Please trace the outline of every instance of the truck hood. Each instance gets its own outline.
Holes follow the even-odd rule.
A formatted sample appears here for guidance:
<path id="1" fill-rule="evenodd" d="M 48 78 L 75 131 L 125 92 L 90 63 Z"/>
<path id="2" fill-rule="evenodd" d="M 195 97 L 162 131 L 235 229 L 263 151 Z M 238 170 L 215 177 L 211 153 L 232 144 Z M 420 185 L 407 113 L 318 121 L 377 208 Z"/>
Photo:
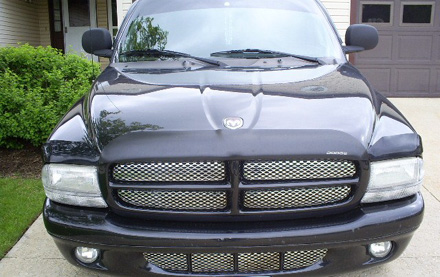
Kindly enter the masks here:
<path id="1" fill-rule="evenodd" d="M 373 133 L 376 117 L 373 96 L 367 84 L 357 70 L 348 65 L 306 66 L 282 70 L 238 70 L 212 69 L 178 72 L 148 72 L 138 65 L 120 64 L 111 66 L 98 79 L 88 100 L 88 125 L 93 139 L 104 159 L 132 160 L 149 158 L 160 159 L 183 157 L 191 159 L 196 152 L 198 158 L 262 157 L 299 155 L 341 156 L 359 159 L 364 157 Z M 229 130 L 223 124 L 224 118 L 238 117 L 243 119 L 244 126 L 237 130 Z"/>

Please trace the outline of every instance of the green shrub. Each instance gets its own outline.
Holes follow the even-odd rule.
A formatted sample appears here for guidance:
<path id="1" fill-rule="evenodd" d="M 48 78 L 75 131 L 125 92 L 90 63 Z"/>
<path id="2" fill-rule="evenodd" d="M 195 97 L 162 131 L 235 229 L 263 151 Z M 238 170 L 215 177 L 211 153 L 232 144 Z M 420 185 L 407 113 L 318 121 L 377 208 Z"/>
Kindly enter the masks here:
<path id="1" fill-rule="evenodd" d="M 33 47 L 26 44 L 19 47 L 10 47 L 0 48 L 0 147 L 21 148 L 24 141 L 39 147 L 45 141 L 59 120 L 78 99 L 90 90 L 92 82 L 100 72 L 99 64 L 91 62 L 84 58 L 71 54 L 63 55 L 60 51 L 50 47 Z"/>

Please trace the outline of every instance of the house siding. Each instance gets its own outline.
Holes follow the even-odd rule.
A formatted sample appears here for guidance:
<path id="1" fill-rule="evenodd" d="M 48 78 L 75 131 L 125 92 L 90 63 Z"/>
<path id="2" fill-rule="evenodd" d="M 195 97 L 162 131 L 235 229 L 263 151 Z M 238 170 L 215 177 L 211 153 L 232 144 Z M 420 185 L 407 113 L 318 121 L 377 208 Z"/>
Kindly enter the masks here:
<path id="1" fill-rule="evenodd" d="M 118 25 L 120 26 L 128 11 L 131 6 L 133 1 L 131 0 L 117 0 L 117 7 L 118 21 Z"/>
<path id="2" fill-rule="evenodd" d="M 108 30 L 108 17 L 107 0 L 97 0 L 96 4 L 97 6 L 97 26 L 100 28 L 107 28 Z M 109 64 L 109 59 L 107 58 L 99 58 L 99 62 L 101 63 L 101 69 L 105 69 Z"/>
<path id="3" fill-rule="evenodd" d="M 346 31 L 350 24 L 350 7 L 351 5 L 350 0 L 320 0 L 324 5 L 328 11 L 339 33 L 340 37 L 344 40 Z"/>
<path id="4" fill-rule="evenodd" d="M 0 0 L 0 9 L 1 13 L 0 20 L 0 46 L 15 45 L 20 42 L 23 43 L 29 43 L 30 45 L 37 46 L 41 44 L 40 27 L 40 22 L 39 13 L 35 11 L 39 10 L 39 1 L 35 1 L 30 3 L 20 0 Z"/>
<path id="5" fill-rule="evenodd" d="M 45 46 L 50 46 L 51 44 L 50 30 L 49 11 L 49 7 L 48 0 L 37 0 L 35 2 L 38 7 L 39 31 L 40 29 L 40 45 Z"/>
<path id="6" fill-rule="evenodd" d="M 132 0 L 123 0 L 122 3 L 122 8 L 124 16 L 126 15 L 128 11 L 132 4 Z"/>
<path id="7" fill-rule="evenodd" d="M 97 0 L 97 26 L 100 28 L 107 28 L 108 30 L 108 17 L 107 0 Z"/>

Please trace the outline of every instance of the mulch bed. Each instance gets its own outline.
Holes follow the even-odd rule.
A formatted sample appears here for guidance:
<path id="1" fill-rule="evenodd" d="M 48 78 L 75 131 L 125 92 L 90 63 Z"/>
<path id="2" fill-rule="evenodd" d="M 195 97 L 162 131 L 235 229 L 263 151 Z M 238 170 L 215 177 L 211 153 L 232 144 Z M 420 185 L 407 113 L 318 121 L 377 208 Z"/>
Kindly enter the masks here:
<path id="1" fill-rule="evenodd" d="M 41 156 L 41 149 L 37 147 L 27 145 L 22 149 L 18 150 L 6 149 L 0 148 L 0 177 L 13 177 L 36 178 L 41 178 L 41 171 L 43 164 Z"/>

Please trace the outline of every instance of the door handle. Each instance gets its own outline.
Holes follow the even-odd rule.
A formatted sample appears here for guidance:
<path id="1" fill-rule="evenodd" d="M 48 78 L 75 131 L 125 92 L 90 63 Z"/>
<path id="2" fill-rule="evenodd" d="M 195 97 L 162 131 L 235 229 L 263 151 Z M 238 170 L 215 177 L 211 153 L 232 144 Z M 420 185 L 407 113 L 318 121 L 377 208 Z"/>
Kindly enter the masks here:
<path id="1" fill-rule="evenodd" d="M 63 28 L 65 29 L 65 33 L 68 33 L 68 28 L 67 27 Z"/>

